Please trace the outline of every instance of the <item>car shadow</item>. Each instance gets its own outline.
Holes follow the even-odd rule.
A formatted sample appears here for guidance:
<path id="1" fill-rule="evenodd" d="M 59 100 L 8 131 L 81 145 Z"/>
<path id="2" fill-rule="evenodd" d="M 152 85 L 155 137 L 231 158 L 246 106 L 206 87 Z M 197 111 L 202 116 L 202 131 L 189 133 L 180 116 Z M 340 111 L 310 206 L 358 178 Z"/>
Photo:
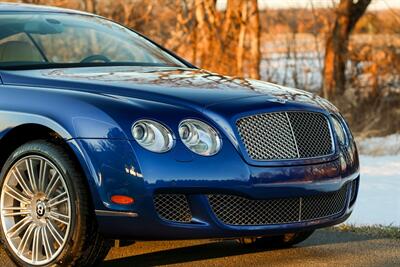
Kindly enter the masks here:
<path id="1" fill-rule="evenodd" d="M 283 249 L 270 247 L 264 248 L 257 247 L 250 245 L 245 246 L 240 244 L 235 241 L 212 241 L 209 243 L 188 246 L 186 247 L 175 248 L 159 251 L 125 257 L 116 259 L 108 260 L 102 263 L 101 267 L 136 266 L 158 266 L 163 265 L 185 263 L 202 260 L 208 260 L 233 256 L 248 255 L 255 253 Z M 322 231 L 318 231 L 308 240 L 295 247 L 306 247 L 321 246 L 325 244 L 334 244 L 356 242 L 375 239 L 374 237 L 350 233 L 344 233 L 324 230 Z M 135 247 L 133 244 L 132 249 L 132 255 L 135 251 Z"/>

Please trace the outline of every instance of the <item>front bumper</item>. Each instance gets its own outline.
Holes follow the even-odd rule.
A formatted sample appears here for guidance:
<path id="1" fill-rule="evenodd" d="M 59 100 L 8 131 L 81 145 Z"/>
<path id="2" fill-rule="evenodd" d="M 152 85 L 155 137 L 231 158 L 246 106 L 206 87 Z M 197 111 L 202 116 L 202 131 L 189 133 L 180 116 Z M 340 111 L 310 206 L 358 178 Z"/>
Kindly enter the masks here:
<path id="1" fill-rule="evenodd" d="M 223 150 L 212 158 L 196 157 L 177 143 L 173 153 L 159 154 L 143 151 L 139 155 L 134 152 L 139 151 L 134 142 L 119 140 L 92 140 L 70 140 L 71 146 L 82 155 L 77 157 L 88 166 L 87 170 L 99 227 L 102 234 L 109 238 L 122 239 L 149 240 L 213 238 L 232 238 L 248 236 L 263 236 L 316 229 L 341 223 L 349 217 L 353 209 L 358 187 L 348 192 L 345 204 L 340 213 L 320 219 L 279 224 L 235 226 L 222 223 L 216 216 L 211 208 L 206 195 L 215 194 L 237 195 L 256 200 L 305 197 L 337 191 L 359 179 L 359 172 L 357 152 L 355 148 L 349 150 L 352 155 L 343 155 L 331 161 L 312 165 L 263 167 L 247 165 L 233 147 L 226 143 Z M 174 194 L 186 194 L 193 219 L 188 223 L 180 223 L 163 220 L 156 211 L 154 204 L 154 195 L 159 193 Z M 135 197 L 135 204 L 127 206 L 116 205 L 109 200 L 115 194 Z"/>
<path id="2" fill-rule="evenodd" d="M 275 224 L 251 226 L 236 226 L 224 224 L 216 217 L 204 195 L 196 194 L 188 197 L 193 217 L 191 223 L 180 223 L 162 220 L 154 210 L 152 199 L 147 199 L 148 205 L 143 209 L 142 213 L 138 213 L 136 217 L 132 217 L 130 213 L 125 214 L 98 214 L 98 219 L 100 230 L 105 236 L 117 239 L 152 240 L 206 239 L 221 238 L 234 238 L 252 236 L 264 236 L 311 230 L 330 226 L 338 224 L 346 220 L 351 214 L 354 205 L 350 205 L 349 197 L 347 198 L 345 208 L 339 214 L 320 219 L 303 222 Z"/>

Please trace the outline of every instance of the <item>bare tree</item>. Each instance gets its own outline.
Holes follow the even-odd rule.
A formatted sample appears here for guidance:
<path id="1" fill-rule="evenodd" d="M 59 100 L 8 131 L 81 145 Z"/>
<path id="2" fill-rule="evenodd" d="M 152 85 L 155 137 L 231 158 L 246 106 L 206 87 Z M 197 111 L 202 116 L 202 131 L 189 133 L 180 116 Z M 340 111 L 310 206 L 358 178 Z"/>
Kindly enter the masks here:
<path id="1" fill-rule="evenodd" d="M 96 9 L 97 1 L 95 0 L 84 0 L 84 7 L 87 12 L 92 13 L 96 13 Z"/>
<path id="2" fill-rule="evenodd" d="M 345 69 L 348 56 L 348 49 L 349 37 L 356 24 L 365 12 L 368 6 L 371 2 L 371 0 L 341 0 L 339 5 L 336 10 L 336 17 L 333 29 L 327 40 L 325 57 L 324 78 L 324 96 L 327 98 L 332 99 L 344 93 L 346 84 Z"/>
<path id="3" fill-rule="evenodd" d="M 261 54 L 260 51 L 260 26 L 258 5 L 256 0 L 228 0 L 226 8 L 224 11 L 217 10 L 215 0 L 195 0 L 195 27 L 196 39 L 195 52 L 199 66 L 214 71 L 234 76 L 248 76 L 254 78 L 259 78 L 259 72 Z"/>
<path id="4" fill-rule="evenodd" d="M 247 26 L 248 16 L 248 6 L 247 1 L 241 3 L 241 12 L 239 20 L 240 24 L 240 28 L 238 38 L 237 47 L 236 58 L 237 72 L 236 70 L 237 75 L 242 76 L 244 75 L 245 46 Z"/>
<path id="5" fill-rule="evenodd" d="M 235 6 L 233 6 L 239 13 L 238 17 L 233 19 L 240 23 L 235 27 L 240 32 L 237 34 L 238 42 L 228 42 L 235 46 L 236 50 L 236 65 L 237 67 L 236 74 L 240 76 L 245 76 L 247 73 L 250 78 L 260 79 L 260 63 L 261 59 L 260 44 L 260 38 L 261 32 L 258 5 L 258 0 L 252 0 L 250 1 L 237 1 Z M 248 69 L 246 73 L 245 67 L 246 60 Z M 246 44 L 249 48 L 247 53 L 245 53 L 246 49 Z"/>
<path id="6" fill-rule="evenodd" d="M 258 6 L 258 2 L 259 1 L 255 0 L 248 1 L 250 5 L 249 16 L 249 28 L 250 50 L 250 56 L 249 61 L 250 59 L 249 76 L 255 79 L 260 79 L 260 74 L 261 52 L 261 28 L 259 11 Z"/>
<path id="7" fill-rule="evenodd" d="M 215 58 L 220 50 L 220 44 L 217 33 L 219 28 L 218 25 L 216 4 L 216 0 L 195 0 L 195 9 L 196 29 L 197 33 L 196 46 L 196 53 L 201 67 L 208 69 L 215 70 L 214 65 Z"/>

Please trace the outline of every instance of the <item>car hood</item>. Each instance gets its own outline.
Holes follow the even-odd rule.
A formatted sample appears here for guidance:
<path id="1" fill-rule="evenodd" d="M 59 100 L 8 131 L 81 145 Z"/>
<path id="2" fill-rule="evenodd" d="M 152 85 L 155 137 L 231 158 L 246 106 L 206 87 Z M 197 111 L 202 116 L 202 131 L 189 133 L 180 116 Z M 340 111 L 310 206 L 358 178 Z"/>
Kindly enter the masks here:
<path id="1" fill-rule="evenodd" d="M 329 103 L 315 95 L 299 90 L 280 86 L 260 81 L 224 76 L 198 69 L 173 68 L 167 67 L 97 67 L 95 68 L 80 68 L 10 71 L 1 72 L 1 77 L 4 84 L 8 84 L 52 88 L 62 88 L 72 90 L 88 92 L 122 98 L 137 98 L 176 104 L 176 102 L 197 105 L 203 108 L 236 99 L 242 99 L 262 96 L 266 102 L 280 103 L 291 102 L 304 103 L 328 109 L 334 108 Z"/>

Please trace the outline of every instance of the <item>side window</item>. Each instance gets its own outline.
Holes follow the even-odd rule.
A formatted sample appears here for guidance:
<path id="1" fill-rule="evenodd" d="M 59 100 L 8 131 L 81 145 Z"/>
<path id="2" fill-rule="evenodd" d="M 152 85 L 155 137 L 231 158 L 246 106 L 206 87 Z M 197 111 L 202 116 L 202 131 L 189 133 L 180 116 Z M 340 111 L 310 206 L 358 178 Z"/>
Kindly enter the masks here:
<path id="1" fill-rule="evenodd" d="M 0 62 L 42 62 L 44 61 L 39 51 L 32 42 L 28 36 L 24 33 L 20 33 L 4 38 L 0 40 Z"/>
<path id="2" fill-rule="evenodd" d="M 27 35 L 23 33 L 19 33 L 11 36 L 9 36 L 0 40 L 0 45 L 1 45 L 8 42 L 24 42 L 32 44 L 31 43 L 31 42 Z"/>

